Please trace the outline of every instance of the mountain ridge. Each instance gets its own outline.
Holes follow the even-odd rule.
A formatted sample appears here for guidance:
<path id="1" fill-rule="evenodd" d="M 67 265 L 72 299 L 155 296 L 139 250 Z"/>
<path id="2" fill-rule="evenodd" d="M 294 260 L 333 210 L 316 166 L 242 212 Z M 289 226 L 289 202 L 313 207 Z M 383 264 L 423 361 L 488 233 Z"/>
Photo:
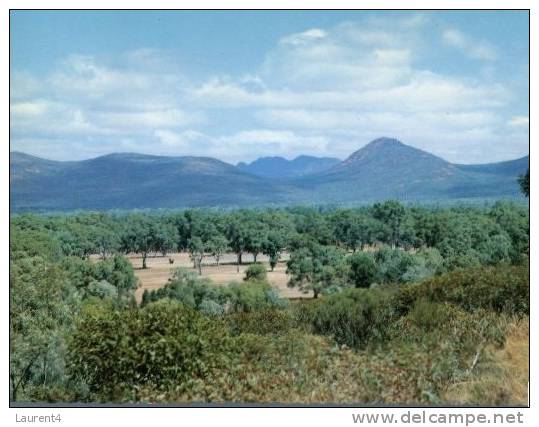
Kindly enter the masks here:
<path id="1" fill-rule="evenodd" d="M 215 206 L 230 207 L 316 203 L 365 203 L 388 198 L 396 198 L 404 201 L 443 200 L 474 198 L 521 198 L 516 178 L 528 168 L 529 156 L 507 161 L 477 165 L 454 164 L 427 152 L 407 145 L 394 138 L 378 138 L 353 153 L 344 160 L 334 164 L 324 169 L 305 174 L 287 175 L 278 166 L 273 176 L 260 176 L 215 158 L 192 156 L 159 156 L 134 153 L 115 153 L 79 161 L 64 161 L 49 160 L 19 152 L 10 152 L 10 202 L 13 210 L 47 209 L 52 210 L 162 208 Z M 307 160 L 318 159 L 313 156 L 299 156 L 290 162 L 302 157 Z"/>
<path id="2" fill-rule="evenodd" d="M 267 156 L 258 158 L 250 163 L 240 162 L 236 165 L 239 169 L 252 174 L 268 178 L 289 178 L 301 176 L 319 172 L 328 169 L 342 161 L 340 159 L 331 157 L 321 157 L 305 155 L 300 155 L 291 160 L 288 160 L 280 156 Z"/>

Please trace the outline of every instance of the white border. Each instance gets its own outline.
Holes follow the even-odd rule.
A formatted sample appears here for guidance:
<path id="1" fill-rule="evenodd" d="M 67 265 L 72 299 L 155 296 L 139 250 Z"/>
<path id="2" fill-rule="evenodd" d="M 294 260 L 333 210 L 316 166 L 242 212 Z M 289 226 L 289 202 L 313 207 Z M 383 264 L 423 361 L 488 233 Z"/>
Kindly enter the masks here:
<path id="1" fill-rule="evenodd" d="M 355 8 L 368 9 L 485 9 L 493 8 L 518 9 L 531 9 L 530 37 L 531 69 L 531 88 L 530 109 L 537 114 L 539 98 L 538 88 L 539 52 L 537 48 L 539 17 L 539 2 L 535 0 L 492 1 L 480 0 L 440 0 L 436 2 L 423 0 L 383 0 L 367 2 L 352 2 L 344 0 L 325 1 L 321 0 L 264 0 L 255 2 L 244 0 L 230 0 L 226 2 L 214 0 L 206 0 L 177 2 L 162 0 L 133 0 L 129 2 L 115 0 L 71 1 L 4 0 L 1 4 L 0 26 L 1 74 L 0 135 L 6 146 L 1 150 L 2 162 L 1 184 L 2 198 L 1 222 L 5 237 L 0 252 L 3 291 L 0 299 L 2 318 L 2 348 L 0 359 L 0 420 L 4 426 L 22 425 L 15 420 L 15 415 L 47 415 L 51 413 L 62 413 L 62 425 L 86 427 L 100 425 L 161 426 L 166 425 L 183 426 L 212 424 L 218 426 L 267 426 L 291 425 L 295 426 L 310 425 L 315 426 L 352 425 L 352 413 L 363 412 L 380 412 L 380 410 L 362 410 L 346 408 L 179 408 L 123 409 L 89 408 L 51 409 L 22 409 L 8 408 L 9 389 L 8 384 L 8 358 L 9 354 L 8 335 L 9 247 L 8 237 L 9 211 L 9 165 L 8 159 L 9 99 L 8 95 L 9 81 L 9 9 L 34 9 L 51 8 L 82 9 L 86 8 L 99 9 L 137 9 L 141 8 L 152 9 L 186 8 L 201 9 L 225 8 L 268 9 L 322 9 L 326 8 L 337 9 Z M 534 312 L 537 291 L 535 287 L 537 270 L 534 266 L 537 259 L 536 243 L 538 234 L 534 213 L 538 211 L 537 206 L 539 199 L 531 196 L 531 283 L 532 331 L 539 330 Z M 519 410 L 524 414 L 525 425 L 539 425 L 539 414 L 532 400 L 532 408 Z M 531 395 L 537 403 L 539 394 L 537 371 L 532 362 L 531 369 L 532 382 Z M 452 410 L 463 413 L 496 412 L 501 413 L 518 412 L 510 409 L 466 409 Z M 539 121 L 536 115 L 530 114 L 530 140 L 534 142 L 538 138 L 537 128 Z M 531 339 L 531 361 L 538 353 L 537 340 Z M 404 408 L 382 410 L 401 414 L 409 410 Z M 425 409 L 429 413 L 435 411 L 442 413 L 443 409 Z M 535 164 L 535 159 L 530 145 L 530 157 Z"/>

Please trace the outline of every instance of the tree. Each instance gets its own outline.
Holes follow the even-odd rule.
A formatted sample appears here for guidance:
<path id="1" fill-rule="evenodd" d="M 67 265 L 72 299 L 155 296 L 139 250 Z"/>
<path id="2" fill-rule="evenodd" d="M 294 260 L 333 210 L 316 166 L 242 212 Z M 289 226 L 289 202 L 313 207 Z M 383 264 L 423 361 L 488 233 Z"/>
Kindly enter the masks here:
<path id="1" fill-rule="evenodd" d="M 267 226 L 263 221 L 262 215 L 255 212 L 250 212 L 245 215 L 245 220 L 244 224 L 246 229 L 244 241 L 245 243 L 245 250 L 253 255 L 254 262 L 256 263 L 258 254 L 262 252 L 264 243 L 268 230 Z"/>
<path id="2" fill-rule="evenodd" d="M 57 265 L 38 256 L 21 259 L 11 263 L 10 271 L 10 383 L 11 399 L 15 401 L 21 398 L 27 400 L 34 395 L 46 396 L 49 391 L 67 381 L 63 360 L 65 347 L 64 337 L 73 325 L 73 320 L 80 303 L 77 292 L 70 285 L 65 272 Z"/>
<path id="3" fill-rule="evenodd" d="M 194 263 L 194 267 L 198 270 L 199 275 L 203 274 L 202 273 L 201 267 L 203 259 L 206 253 L 206 248 L 201 238 L 197 236 L 190 239 L 188 243 L 188 249 L 191 259 Z"/>
<path id="4" fill-rule="evenodd" d="M 226 232 L 230 247 L 233 250 L 237 257 L 237 261 L 236 264 L 237 268 L 237 272 L 239 272 L 239 265 L 242 264 L 242 254 L 246 249 L 246 245 L 248 233 L 247 227 L 244 222 L 242 217 L 237 213 L 229 218 L 229 224 Z"/>
<path id="5" fill-rule="evenodd" d="M 179 238 L 177 229 L 173 225 L 166 223 L 157 223 L 156 226 L 155 233 L 154 250 L 160 253 L 163 257 L 167 255 L 167 253 L 176 249 Z"/>
<path id="6" fill-rule="evenodd" d="M 214 257 L 216 261 L 217 267 L 219 267 L 221 258 L 223 254 L 227 251 L 228 247 L 228 241 L 225 236 L 220 234 L 215 235 L 211 237 L 211 239 L 207 243 L 207 248 L 210 255 Z"/>
<path id="7" fill-rule="evenodd" d="M 387 247 L 383 247 L 376 252 L 374 256 L 378 271 L 378 278 L 383 283 L 400 283 L 405 282 L 404 275 L 408 269 L 413 263 L 412 255 L 400 249 L 394 249 Z"/>
<path id="8" fill-rule="evenodd" d="M 349 276 L 350 281 L 354 284 L 356 288 L 367 288 L 376 280 L 377 272 L 377 268 L 372 254 L 365 252 L 357 252 L 348 258 L 348 262 L 350 267 Z"/>
<path id="9" fill-rule="evenodd" d="M 416 253 L 416 254 L 412 256 L 412 261 L 410 265 L 402 276 L 402 280 L 406 282 L 418 282 L 441 273 L 444 272 L 444 260 L 439 251 L 435 248 L 423 248 Z"/>
<path id="10" fill-rule="evenodd" d="M 526 173 L 522 175 L 519 176 L 518 180 L 521 190 L 522 193 L 527 197 L 529 197 L 529 168 Z"/>
<path id="11" fill-rule="evenodd" d="M 118 255 L 114 255 L 114 256 L 100 262 L 94 264 L 96 280 L 100 280 L 108 282 L 117 289 L 118 295 L 133 296 L 133 293 L 139 285 L 138 280 L 133 271 L 133 268 L 131 264 L 124 256 Z"/>
<path id="12" fill-rule="evenodd" d="M 91 227 L 90 232 L 90 239 L 95 243 L 95 247 L 100 254 L 102 259 L 106 258 L 108 254 L 114 253 L 120 246 L 120 241 L 119 237 L 113 229 L 112 224 L 108 223 L 104 223 L 97 226 Z"/>
<path id="13" fill-rule="evenodd" d="M 343 284 L 346 269 L 344 252 L 334 247 L 314 244 L 309 247 L 300 248 L 296 251 L 292 252 L 290 259 L 287 264 L 287 274 L 291 275 L 288 286 L 292 287 L 298 287 L 303 291 L 312 290 L 316 299 L 320 293 Z"/>
<path id="14" fill-rule="evenodd" d="M 271 269 L 273 271 L 278 262 L 281 253 L 285 245 L 286 239 L 282 232 L 278 230 L 272 230 L 267 233 L 262 244 L 262 253 L 268 256 Z"/>
<path id="15" fill-rule="evenodd" d="M 373 205 L 373 216 L 382 222 L 388 227 L 390 234 L 389 236 L 392 247 L 395 248 L 400 238 L 401 226 L 406 214 L 406 209 L 401 203 L 395 200 L 389 200 L 382 203 L 377 203 Z"/>
<path id="16" fill-rule="evenodd" d="M 496 202 L 488 214 L 500 226 L 502 230 L 506 232 L 511 239 L 512 247 L 511 259 L 515 262 L 518 262 L 522 256 L 529 253 L 529 217 L 527 209 L 508 202 Z"/>
<path id="17" fill-rule="evenodd" d="M 149 253 L 155 249 L 156 245 L 156 233 L 155 226 L 152 220 L 146 216 L 138 214 L 127 216 L 124 229 L 121 236 L 121 247 L 125 253 L 133 252 L 141 254 L 142 260 L 142 268 L 146 270 L 147 266 L 146 260 Z"/>

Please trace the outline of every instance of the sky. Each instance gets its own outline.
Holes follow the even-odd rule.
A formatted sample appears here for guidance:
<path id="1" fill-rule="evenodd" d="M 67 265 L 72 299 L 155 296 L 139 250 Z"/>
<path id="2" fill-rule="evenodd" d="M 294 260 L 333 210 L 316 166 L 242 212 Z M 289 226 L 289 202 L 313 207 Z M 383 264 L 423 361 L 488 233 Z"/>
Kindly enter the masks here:
<path id="1" fill-rule="evenodd" d="M 379 136 L 393 137 L 455 163 L 484 163 L 518 158 L 529 153 L 529 24 L 527 11 L 84 11 L 10 11 L 10 149 L 56 160 L 81 160 L 115 152 L 136 152 L 145 154 L 211 156 L 227 162 L 251 161 L 261 156 L 280 156 L 291 159 L 299 155 L 330 156 L 343 159 Z"/>

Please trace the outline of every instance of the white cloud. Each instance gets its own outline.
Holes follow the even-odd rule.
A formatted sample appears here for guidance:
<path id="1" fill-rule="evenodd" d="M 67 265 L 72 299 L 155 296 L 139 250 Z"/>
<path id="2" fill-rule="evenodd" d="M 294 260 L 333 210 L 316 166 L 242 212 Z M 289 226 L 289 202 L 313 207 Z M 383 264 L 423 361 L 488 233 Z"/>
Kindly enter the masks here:
<path id="1" fill-rule="evenodd" d="M 465 54 L 474 59 L 490 61 L 498 59 L 498 54 L 495 48 L 491 44 L 484 40 L 476 40 L 468 36 L 456 29 L 448 29 L 442 32 L 442 40 L 448 45 L 462 50 Z"/>
<path id="2" fill-rule="evenodd" d="M 197 141 L 207 139 L 207 136 L 199 132 L 191 130 L 181 132 L 177 132 L 169 130 L 163 129 L 158 129 L 154 131 L 154 134 L 159 140 L 163 145 L 175 148 L 188 149 L 192 148 L 191 144 Z"/>
<path id="3" fill-rule="evenodd" d="M 525 116 L 517 116 L 513 117 L 507 122 L 508 126 L 513 127 L 529 127 L 529 117 Z"/>
<path id="4" fill-rule="evenodd" d="M 280 43 L 286 45 L 300 45 L 325 38 L 327 34 L 322 29 L 315 28 L 299 33 L 293 34 L 284 38 L 280 40 Z"/>
<path id="5" fill-rule="evenodd" d="M 444 31 L 441 40 L 430 40 L 437 30 L 424 15 L 413 14 L 396 19 L 366 19 L 360 22 L 346 22 L 331 28 L 314 28 L 278 39 L 258 68 L 243 71 L 240 75 L 224 75 L 217 72 L 207 79 L 185 75 L 174 54 L 153 49 L 138 49 L 107 59 L 88 56 L 69 56 L 55 70 L 41 77 L 14 71 L 11 82 L 11 149 L 26 150 L 34 154 L 58 153 L 59 158 L 84 157 L 122 150 L 159 154 L 206 155 L 233 162 L 269 155 L 292 157 L 302 154 L 346 156 L 374 138 L 390 134 L 408 143 L 457 161 L 466 154 L 468 161 L 483 160 L 486 152 L 491 160 L 502 160 L 527 147 L 528 118 L 510 112 L 516 97 L 512 86 L 492 75 L 445 73 L 423 57 L 429 49 L 459 50 L 471 57 L 488 61 L 499 57 L 498 51 L 485 40 L 475 40 L 455 28 Z"/>

